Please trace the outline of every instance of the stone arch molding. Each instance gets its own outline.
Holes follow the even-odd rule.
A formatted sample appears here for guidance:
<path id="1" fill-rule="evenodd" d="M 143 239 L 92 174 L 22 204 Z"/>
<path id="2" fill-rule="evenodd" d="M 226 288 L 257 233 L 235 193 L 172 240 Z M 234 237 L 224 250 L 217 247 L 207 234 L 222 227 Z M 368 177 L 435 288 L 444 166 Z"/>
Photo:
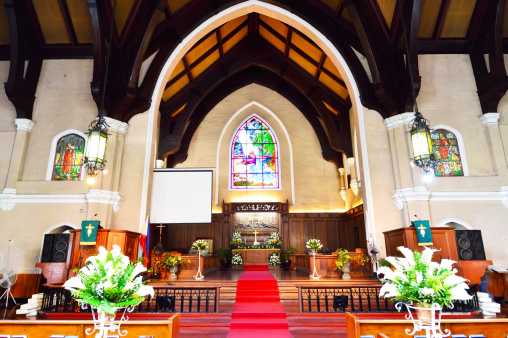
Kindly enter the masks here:
<path id="1" fill-rule="evenodd" d="M 444 220 L 435 225 L 437 227 L 445 227 L 447 223 L 449 223 L 451 222 L 459 224 L 470 230 L 474 230 L 474 228 L 472 226 L 465 222 L 459 219 L 455 218 L 448 218 Z"/>
<path id="2" fill-rule="evenodd" d="M 70 227 L 75 229 L 76 230 L 80 229 L 81 227 L 72 223 L 73 222 L 66 221 L 62 221 L 51 226 L 45 230 L 43 235 L 42 238 L 41 247 L 39 257 L 39 261 L 41 260 L 44 243 L 44 235 L 49 234 L 54 230 L 59 228 L 62 227 Z"/>
<path id="3" fill-rule="evenodd" d="M 58 134 L 54 137 L 52 141 L 48 163 L 46 176 L 45 181 L 51 181 L 52 177 L 54 162 L 58 140 L 63 137 L 70 134 L 76 134 L 84 138 L 85 142 L 85 150 L 88 138 L 83 132 L 73 129 L 68 129 Z M 84 180 L 85 170 L 81 170 L 81 175 L 80 180 Z"/>
<path id="4" fill-rule="evenodd" d="M 431 132 L 438 129 L 443 129 L 447 130 L 451 132 L 456 136 L 457 142 L 459 148 L 462 167 L 464 176 L 469 176 L 469 172 L 468 168 L 467 157 L 465 148 L 463 138 L 460 132 L 454 128 L 443 124 L 442 124 L 431 127 Z"/>
<path id="5" fill-rule="evenodd" d="M 258 0 L 249 0 L 237 4 L 218 12 L 207 19 L 191 31 L 180 43 L 166 61 L 157 80 L 151 100 L 151 104 L 148 114 L 147 134 L 143 176 L 143 184 L 139 217 L 139 230 L 142 230 L 147 211 L 150 185 L 156 156 L 156 142 L 154 138 L 157 133 L 159 107 L 165 85 L 177 64 L 188 51 L 202 38 L 211 31 L 228 22 L 241 16 L 255 12 L 281 21 L 299 30 L 310 38 L 326 53 L 341 75 L 351 96 L 353 111 L 357 113 L 363 173 L 363 182 L 362 187 L 363 193 L 366 235 L 367 239 L 372 238 L 376 244 L 375 222 L 373 212 L 373 200 L 368 157 L 363 107 L 361 103 L 359 87 L 355 81 L 352 71 L 345 59 L 334 44 L 322 33 L 315 27 L 300 17 L 281 7 Z"/>
<path id="6" fill-rule="evenodd" d="M 230 129 L 231 125 L 236 118 L 247 109 L 253 106 L 261 109 L 272 117 L 278 123 L 278 127 L 282 129 L 285 137 L 288 143 L 289 149 L 290 175 L 292 204 L 296 203 L 295 202 L 294 175 L 293 148 L 289 134 L 285 126 L 276 114 L 263 105 L 255 101 L 253 101 L 242 107 L 229 118 L 221 132 L 217 146 L 216 163 L 216 170 L 215 205 L 219 205 L 219 184 L 220 156 L 220 151 L 224 134 Z M 249 114 L 235 129 L 235 130 L 254 115 L 264 121 L 272 131 L 274 130 L 270 124 L 268 124 L 266 120 L 257 114 Z M 278 144 L 277 144 L 279 156 L 280 156 L 280 143 L 279 140 L 282 135 L 276 135 Z M 233 138 L 228 142 L 228 149 L 230 150 L 232 146 Z M 279 165 L 279 180 L 282 176 L 282 169 Z M 228 178 L 228 190 L 230 186 L 230 178 Z M 229 154 L 229 163 L 231 163 L 231 154 Z M 228 167 L 221 170 L 229 170 L 229 164 Z M 280 157 L 279 158 L 279 164 L 280 162 Z"/>

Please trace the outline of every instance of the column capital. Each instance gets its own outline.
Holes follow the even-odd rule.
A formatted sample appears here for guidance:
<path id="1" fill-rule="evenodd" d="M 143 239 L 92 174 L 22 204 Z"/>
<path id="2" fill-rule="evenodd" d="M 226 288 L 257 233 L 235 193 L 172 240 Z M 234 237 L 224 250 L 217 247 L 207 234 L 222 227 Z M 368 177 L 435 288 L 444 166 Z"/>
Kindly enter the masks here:
<path id="1" fill-rule="evenodd" d="M 347 159 L 347 162 L 350 167 L 353 166 L 354 166 L 355 162 L 355 158 L 353 157 L 351 157 Z"/>
<path id="2" fill-rule="evenodd" d="M 480 116 L 479 119 L 482 121 L 483 125 L 483 126 L 492 125 L 497 125 L 499 122 L 500 114 L 497 112 L 493 112 L 491 113 L 487 113 Z"/>
<path id="3" fill-rule="evenodd" d="M 394 116 L 385 119 L 384 122 L 388 130 L 392 129 L 396 127 L 405 125 L 410 123 L 414 120 L 415 116 L 415 112 L 405 112 L 407 113 L 398 114 Z"/>
<path id="4" fill-rule="evenodd" d="M 32 120 L 23 118 L 16 118 L 15 120 L 15 124 L 17 128 L 18 131 L 23 130 L 30 132 L 32 132 L 31 131 L 35 124 Z"/>
<path id="5" fill-rule="evenodd" d="M 343 168 L 339 168 L 338 170 L 341 176 L 343 176 L 345 172 L 345 169 Z"/>
<path id="6" fill-rule="evenodd" d="M 105 116 L 106 123 L 109 125 L 110 129 L 119 133 L 125 134 L 129 126 L 128 123 L 123 122 L 112 118 L 106 117 Z"/>

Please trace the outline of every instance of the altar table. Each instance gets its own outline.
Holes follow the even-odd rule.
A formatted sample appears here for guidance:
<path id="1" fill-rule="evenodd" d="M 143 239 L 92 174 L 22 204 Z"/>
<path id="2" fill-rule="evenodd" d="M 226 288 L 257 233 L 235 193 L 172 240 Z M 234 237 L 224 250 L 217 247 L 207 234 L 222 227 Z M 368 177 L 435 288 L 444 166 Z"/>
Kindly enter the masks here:
<path id="1" fill-rule="evenodd" d="M 280 246 L 269 246 L 265 245 L 259 246 L 252 246 L 247 246 L 232 247 L 232 254 L 239 253 L 242 255 L 244 265 L 268 265 L 268 258 L 271 253 L 279 251 Z"/>

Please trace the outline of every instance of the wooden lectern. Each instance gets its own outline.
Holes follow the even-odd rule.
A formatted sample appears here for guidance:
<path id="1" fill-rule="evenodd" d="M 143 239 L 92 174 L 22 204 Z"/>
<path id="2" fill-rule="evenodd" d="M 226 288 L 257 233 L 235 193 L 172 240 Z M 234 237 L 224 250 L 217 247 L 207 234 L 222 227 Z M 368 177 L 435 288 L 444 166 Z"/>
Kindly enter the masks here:
<path id="1" fill-rule="evenodd" d="M 108 251 L 112 250 L 112 246 L 116 244 L 120 247 L 123 254 L 129 257 L 132 263 L 138 260 L 138 251 L 140 234 L 138 233 L 122 230 L 99 229 L 97 236 L 96 245 L 80 245 L 81 230 L 75 230 L 71 231 L 67 260 L 67 262 L 57 263 L 37 263 L 36 266 L 42 269 L 42 273 L 47 280 L 47 284 L 63 284 L 67 279 L 76 275 L 73 271 L 75 268 L 79 269 L 84 266 L 87 258 L 98 253 L 99 246 L 105 247 Z"/>
<path id="2" fill-rule="evenodd" d="M 459 258 L 456 243 L 454 228 L 442 227 L 431 227 L 433 245 L 429 247 L 440 250 L 433 255 L 433 261 L 439 262 L 443 259 L 450 259 L 459 262 Z M 417 250 L 421 252 L 424 250 L 425 246 L 418 246 L 416 233 L 416 229 L 413 227 L 402 228 L 383 232 L 385 238 L 386 250 L 387 256 L 402 256 L 401 252 L 397 250 L 397 247 L 402 246 L 406 247 L 413 251 Z"/>

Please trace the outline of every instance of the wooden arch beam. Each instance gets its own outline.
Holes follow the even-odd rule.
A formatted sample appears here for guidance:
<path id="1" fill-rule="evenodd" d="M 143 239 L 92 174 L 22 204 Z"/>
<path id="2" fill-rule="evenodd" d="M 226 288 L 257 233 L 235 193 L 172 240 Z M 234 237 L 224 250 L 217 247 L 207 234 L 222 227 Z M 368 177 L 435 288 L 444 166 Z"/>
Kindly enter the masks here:
<path id="1" fill-rule="evenodd" d="M 508 78 L 504 61 L 503 48 L 503 36 L 504 16 L 507 0 L 487 0 L 484 14 L 480 23 L 481 27 L 474 44 L 470 55 L 482 112 L 483 114 L 493 112 L 497 112 L 500 100 L 504 97 L 508 88 Z M 488 59 L 488 66 L 484 57 L 485 49 L 483 46 L 483 41 L 487 41 Z"/>
<path id="2" fill-rule="evenodd" d="M 256 83 L 276 91 L 290 101 L 302 112 L 313 128 L 320 143 L 323 157 L 326 160 L 336 164 L 338 166 L 342 166 L 342 154 L 343 152 L 348 156 L 352 156 L 352 146 L 350 136 L 348 142 L 343 143 L 343 151 L 338 151 L 331 147 L 326 133 L 318 117 L 318 114 L 313 105 L 306 96 L 300 93 L 293 85 L 280 76 L 266 69 L 261 68 L 255 64 L 250 67 L 245 68 L 231 76 L 226 76 L 218 81 L 217 85 L 214 88 L 197 106 L 189 123 L 178 144 L 173 140 L 169 140 L 164 135 L 163 129 L 160 134 L 161 138 L 159 142 L 159 157 L 163 158 L 167 157 L 168 167 L 172 167 L 177 164 L 183 162 L 187 157 L 189 145 L 195 132 L 204 118 L 210 111 L 214 107 L 221 101 L 229 95 L 239 89 L 249 84 Z M 344 134 L 349 134 L 349 128 L 345 128 Z M 161 121 L 161 129 L 167 124 Z"/>
<path id="3" fill-rule="evenodd" d="M 42 55 L 37 43 L 35 41 L 35 33 L 32 25 L 29 21 L 27 9 L 25 2 L 20 0 L 5 0 L 5 6 L 9 23 L 10 39 L 10 56 L 9 73 L 5 88 L 6 95 L 15 107 L 17 118 L 32 119 L 33 108 L 35 99 L 35 95 L 42 65 Z M 28 65 L 25 72 L 25 60 L 28 56 Z"/>

